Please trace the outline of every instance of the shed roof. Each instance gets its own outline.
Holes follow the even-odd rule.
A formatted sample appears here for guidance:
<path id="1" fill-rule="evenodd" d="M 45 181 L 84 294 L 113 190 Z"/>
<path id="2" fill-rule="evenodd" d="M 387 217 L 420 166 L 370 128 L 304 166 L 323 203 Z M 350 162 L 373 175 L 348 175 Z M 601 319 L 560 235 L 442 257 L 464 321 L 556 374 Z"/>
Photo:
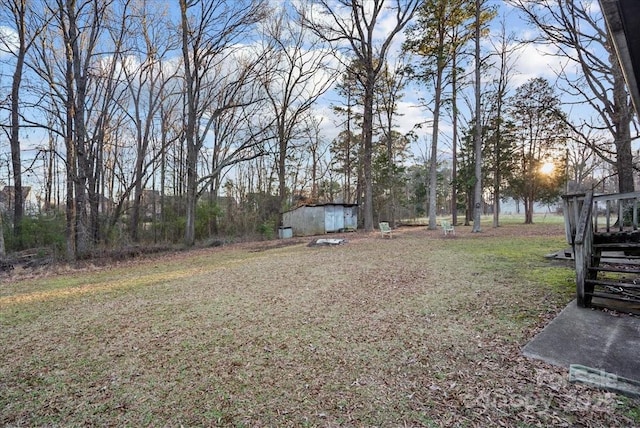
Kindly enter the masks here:
<path id="1" fill-rule="evenodd" d="M 305 204 L 299 205 L 284 212 L 288 212 L 293 211 L 300 208 L 307 207 L 314 207 L 333 206 L 354 207 L 359 205 L 356 203 L 336 203 L 328 202 L 330 203 L 325 203 Z"/>
<path id="2" fill-rule="evenodd" d="M 610 34 L 613 41 L 616 53 L 622 67 L 630 94 L 637 113 L 640 114 L 640 91 L 638 85 L 640 81 L 640 1 L 636 0 L 600 0 L 601 7 Z"/>

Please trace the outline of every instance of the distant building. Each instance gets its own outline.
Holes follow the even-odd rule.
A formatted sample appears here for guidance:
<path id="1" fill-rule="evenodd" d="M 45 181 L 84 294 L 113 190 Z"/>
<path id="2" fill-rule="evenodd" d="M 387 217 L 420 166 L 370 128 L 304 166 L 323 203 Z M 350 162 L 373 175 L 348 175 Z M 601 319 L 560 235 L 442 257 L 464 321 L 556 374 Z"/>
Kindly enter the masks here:
<path id="1" fill-rule="evenodd" d="M 13 211 L 15 196 L 15 186 L 5 186 L 0 192 L 0 204 L 4 204 L 4 211 Z M 23 206 L 28 197 L 31 190 L 31 186 L 22 186 Z"/>
<path id="2" fill-rule="evenodd" d="M 154 219 L 160 219 L 162 210 L 161 207 L 161 195 L 159 191 L 150 189 L 143 189 L 141 196 L 141 208 L 142 216 L 145 221 L 150 221 Z"/>

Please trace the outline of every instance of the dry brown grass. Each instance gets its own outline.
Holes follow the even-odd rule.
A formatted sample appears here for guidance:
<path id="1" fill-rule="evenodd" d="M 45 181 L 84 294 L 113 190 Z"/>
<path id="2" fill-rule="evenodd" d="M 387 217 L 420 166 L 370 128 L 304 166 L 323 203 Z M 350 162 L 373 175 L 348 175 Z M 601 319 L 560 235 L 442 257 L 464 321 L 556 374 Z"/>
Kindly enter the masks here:
<path id="1" fill-rule="evenodd" d="M 5 278 L 0 288 L 0 421 L 3 425 L 258 426 L 629 426 L 639 422 L 631 401 L 606 393 L 567 383 L 567 371 L 522 357 L 520 348 L 572 298 L 573 271 L 567 266 L 546 261 L 543 255 L 565 246 L 560 224 L 532 226 L 512 225 L 475 234 L 460 226 L 454 238 L 421 228 L 405 229 L 384 240 L 377 234 L 347 234 L 348 244 L 334 247 L 307 247 L 308 239 L 249 244 L 172 254 L 102 268 L 89 267 Z"/>

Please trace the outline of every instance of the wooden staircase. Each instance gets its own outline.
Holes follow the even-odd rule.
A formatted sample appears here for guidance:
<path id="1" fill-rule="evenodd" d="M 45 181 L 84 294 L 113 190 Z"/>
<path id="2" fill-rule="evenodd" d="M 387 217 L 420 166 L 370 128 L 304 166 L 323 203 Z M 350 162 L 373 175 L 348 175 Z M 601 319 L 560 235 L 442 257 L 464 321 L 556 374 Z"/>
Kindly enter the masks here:
<path id="1" fill-rule="evenodd" d="M 566 195 L 564 199 L 565 205 L 565 224 L 567 239 L 573 248 L 576 268 L 576 291 L 578 304 L 583 307 L 601 307 L 632 312 L 640 312 L 640 239 L 639 218 L 640 192 L 620 194 L 596 195 L 589 192 L 582 194 Z"/>

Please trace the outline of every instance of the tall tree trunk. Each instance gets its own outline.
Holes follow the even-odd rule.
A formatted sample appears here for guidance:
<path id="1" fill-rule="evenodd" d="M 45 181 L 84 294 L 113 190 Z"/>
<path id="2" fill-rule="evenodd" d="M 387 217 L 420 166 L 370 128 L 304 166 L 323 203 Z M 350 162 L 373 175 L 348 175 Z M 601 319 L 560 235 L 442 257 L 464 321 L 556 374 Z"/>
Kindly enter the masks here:
<path id="1" fill-rule="evenodd" d="M 618 189 L 620 193 L 633 192 L 635 189 L 633 171 L 633 157 L 631 145 L 631 136 L 630 123 L 634 114 L 630 107 L 628 94 L 626 88 L 622 71 L 616 58 L 612 58 L 613 86 L 613 105 L 615 112 L 613 116 L 614 134 L 614 144 L 616 148 L 616 169 L 618 173 Z"/>
<path id="2" fill-rule="evenodd" d="M 137 142 L 137 149 L 134 172 L 134 198 L 132 206 L 132 211 L 130 221 L 130 237 L 133 242 L 139 242 L 139 228 L 141 213 L 141 206 L 143 190 L 143 182 L 145 171 L 144 165 L 149 143 L 149 125 L 151 118 L 147 116 L 145 124 L 146 128 L 143 134 L 142 125 L 138 114 L 136 114 Z"/>
<path id="3" fill-rule="evenodd" d="M 195 221 L 197 197 L 197 172 L 196 168 L 197 160 L 197 152 L 191 148 L 187 156 L 187 180 L 186 203 L 185 245 L 189 246 L 193 246 L 195 242 Z"/>
<path id="4" fill-rule="evenodd" d="M 350 90 L 347 95 L 347 118 L 346 127 L 347 135 L 345 155 L 345 165 L 344 167 L 346 172 L 345 177 L 345 189 L 343 189 L 345 203 L 353 203 L 352 196 L 351 188 L 352 186 L 351 181 L 351 177 L 352 161 L 351 154 L 352 146 L 351 148 L 352 138 L 351 124 L 352 120 L 351 99 L 352 95 Z"/>
<path id="5" fill-rule="evenodd" d="M 13 234 L 17 249 L 22 249 L 22 222 L 24 205 L 22 183 L 21 147 L 19 134 L 20 126 L 20 113 L 19 108 L 20 90 L 27 48 L 26 39 L 26 25 L 25 21 L 26 7 L 25 0 L 20 0 L 13 3 L 15 10 L 13 10 L 15 22 L 17 24 L 18 48 L 16 54 L 16 65 L 12 79 L 11 102 L 11 125 L 10 140 L 12 164 L 12 168 L 14 183 L 14 209 Z"/>
<path id="6" fill-rule="evenodd" d="M 53 186 L 55 162 L 55 155 L 54 144 L 53 140 L 50 135 L 49 146 L 45 153 L 46 161 L 47 165 L 46 170 L 45 188 L 44 205 L 44 210 L 48 213 L 52 208 Z M 56 204 L 56 209 L 60 209 L 59 208 Z"/>
<path id="7" fill-rule="evenodd" d="M 444 65 L 438 60 L 436 75 L 435 95 L 433 121 L 432 136 L 429 164 L 429 182 L 428 186 L 429 192 L 429 202 L 428 206 L 429 218 L 429 222 L 428 229 L 432 230 L 436 230 L 437 202 L 437 168 L 438 164 L 437 159 L 438 151 L 439 121 L 442 92 L 442 82 Z"/>
<path id="8" fill-rule="evenodd" d="M 476 0 L 475 44 L 475 136 L 474 140 L 475 154 L 475 181 L 474 190 L 473 225 L 472 232 L 481 232 L 482 196 L 482 142 L 481 81 L 481 76 L 480 69 L 481 65 L 480 46 L 480 14 L 481 0 Z"/>
<path id="9" fill-rule="evenodd" d="M 181 15 L 182 51 L 185 71 L 184 73 L 185 77 L 186 109 L 185 140 L 187 148 L 186 158 L 186 173 L 187 177 L 186 190 L 186 219 L 184 239 L 185 246 L 193 246 L 195 242 L 195 221 L 197 182 L 197 154 L 198 156 L 196 120 L 197 122 L 196 99 L 197 81 L 198 75 L 197 64 L 192 64 L 199 59 L 191 57 L 189 38 L 190 25 L 187 13 L 187 0 L 180 0 Z"/>
<path id="10" fill-rule="evenodd" d="M 393 112 L 396 108 L 392 106 L 386 116 L 387 118 L 386 128 L 387 136 L 386 148 L 387 160 L 387 166 L 389 173 L 390 182 L 389 187 L 390 196 L 389 213 L 389 222 L 391 227 L 395 229 L 396 199 L 396 184 L 395 186 L 396 178 L 393 144 Z"/>
<path id="11" fill-rule="evenodd" d="M 77 207 L 75 198 L 77 185 L 77 167 L 74 128 L 74 105 L 76 97 L 74 86 L 73 57 L 73 52 L 67 42 L 65 53 L 65 88 L 66 92 L 65 107 L 65 135 L 64 135 L 66 155 L 66 225 L 67 257 L 72 259 L 76 257 L 78 232 L 77 231 Z M 60 13 L 61 17 L 59 21 L 64 22 L 64 12 L 61 8 Z M 65 34 L 66 39 L 70 39 L 71 34 Z"/>
<path id="12" fill-rule="evenodd" d="M 458 123 L 457 92 L 457 55 L 455 51 L 452 58 L 452 158 L 451 201 L 452 225 L 457 225 L 457 157 Z"/>
<path id="13" fill-rule="evenodd" d="M 167 241 L 167 236 L 166 232 L 167 228 L 165 223 L 166 219 L 165 185 L 166 181 L 167 158 L 166 154 L 168 149 L 167 144 L 168 129 L 167 128 L 168 116 L 165 116 L 165 112 L 163 106 L 161 105 L 160 109 L 161 125 L 161 139 L 162 143 L 161 145 L 160 168 L 160 221 L 164 232 L 163 239 Z"/>
<path id="14" fill-rule="evenodd" d="M 21 146 L 19 136 L 20 121 L 19 120 L 19 91 L 24 59 L 19 59 L 16 68 L 13 79 L 11 101 L 11 134 L 10 139 L 13 177 L 14 183 L 14 193 L 13 197 L 14 209 L 13 233 L 16 244 L 16 249 L 22 249 L 22 226 L 22 222 L 24 205 L 22 184 L 21 163 Z"/>
<path id="15" fill-rule="evenodd" d="M 142 186 L 142 180 L 136 179 L 134 191 L 134 197 L 132 203 L 130 220 L 129 227 L 129 232 L 130 238 L 132 242 L 139 242 L 139 237 L 138 230 L 139 230 L 142 195 L 143 191 Z"/>
<path id="16" fill-rule="evenodd" d="M 494 182 L 494 186 L 493 217 L 493 222 L 492 227 L 496 228 L 500 226 L 499 219 L 500 212 L 501 206 L 500 207 L 501 189 L 500 182 L 502 178 L 501 172 L 499 166 L 495 172 Z M 499 138 L 499 135 L 496 137 Z"/>
<path id="17" fill-rule="evenodd" d="M 5 248 L 4 233 L 3 221 L 2 212 L 0 212 L 0 257 L 4 257 L 6 254 Z"/>
<path id="18" fill-rule="evenodd" d="M 73 136 L 74 148 L 77 165 L 77 174 L 75 178 L 76 226 L 76 256 L 81 256 L 87 253 L 89 247 L 87 204 L 87 180 L 90 172 L 86 142 L 85 114 L 86 78 L 82 71 L 81 53 L 79 43 L 79 30 L 78 26 L 75 0 L 67 0 L 66 7 L 68 16 L 69 32 L 68 36 L 69 53 L 73 76 L 73 83 L 75 87 L 75 96 L 73 104 Z"/>
<path id="19" fill-rule="evenodd" d="M 65 199 L 66 203 L 66 227 L 65 231 L 67 246 L 67 257 L 73 259 L 76 255 L 77 229 L 75 195 L 77 169 L 76 168 L 76 162 L 75 149 L 73 141 L 73 128 L 72 107 L 67 104 L 65 139 L 66 157 L 66 195 Z"/>
<path id="20" fill-rule="evenodd" d="M 364 206 L 363 199 L 364 201 L 363 192 L 364 174 L 363 169 L 364 159 L 363 161 L 364 155 L 363 150 L 361 147 L 358 152 L 359 156 L 358 155 L 359 160 L 357 164 L 357 173 L 356 192 L 355 196 L 358 207 L 358 227 L 363 229 L 364 225 Z M 363 142 L 361 142 L 361 146 L 363 146 Z"/>
<path id="21" fill-rule="evenodd" d="M 502 105 L 502 94 L 499 89 L 496 111 L 497 118 L 496 125 L 494 149 L 495 165 L 494 179 L 493 188 L 494 192 L 493 215 L 493 227 L 495 228 L 499 227 L 501 179 L 502 181 L 501 166 L 501 161 L 502 153 L 501 146 L 502 142 L 501 127 Z M 502 75 L 501 80 L 502 82 Z"/>
<path id="22" fill-rule="evenodd" d="M 365 185 L 364 192 L 364 227 L 365 231 L 373 231 L 373 181 L 372 177 L 373 125 L 373 110 L 374 92 L 376 77 L 372 71 L 368 71 L 364 91 L 363 137 L 364 141 L 364 181 Z"/>
<path id="23" fill-rule="evenodd" d="M 289 142 L 285 132 L 285 125 L 280 121 L 284 121 L 286 116 L 286 110 L 282 109 L 281 116 L 278 120 L 278 156 L 277 160 L 278 178 L 278 188 L 279 210 L 277 222 L 278 222 L 278 226 L 282 226 L 282 213 L 284 212 L 285 208 L 287 194 L 286 189 L 286 162 Z"/>

